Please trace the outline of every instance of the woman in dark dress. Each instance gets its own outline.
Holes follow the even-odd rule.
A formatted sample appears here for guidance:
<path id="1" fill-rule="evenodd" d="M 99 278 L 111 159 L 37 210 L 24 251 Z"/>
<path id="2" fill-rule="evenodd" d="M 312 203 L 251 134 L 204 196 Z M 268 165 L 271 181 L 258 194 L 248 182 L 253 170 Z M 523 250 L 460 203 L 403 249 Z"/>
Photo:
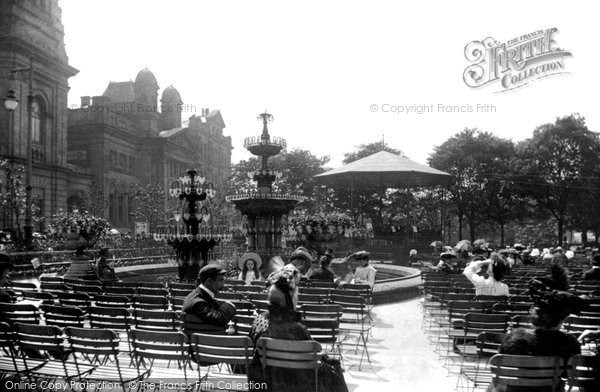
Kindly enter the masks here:
<path id="1" fill-rule="evenodd" d="M 569 286 L 567 277 L 564 268 L 557 264 L 552 267 L 552 278 L 543 278 L 530 281 L 530 294 L 534 303 L 532 324 L 536 327 L 533 331 L 520 328 L 515 330 L 506 337 L 499 349 L 500 354 L 539 356 L 559 356 L 567 363 L 570 357 L 581 353 L 580 344 L 576 338 L 559 330 L 565 319 L 571 314 L 579 313 L 583 308 L 585 301 L 571 293 L 567 292 Z M 496 391 L 521 392 L 546 392 L 552 390 L 544 387 L 522 387 L 510 386 L 505 389 L 496 388 Z M 558 390 L 563 390 L 565 384 L 561 382 Z"/>
<path id="2" fill-rule="evenodd" d="M 289 264 L 284 267 L 270 274 L 266 281 L 269 286 L 268 310 L 256 317 L 251 330 L 250 335 L 255 345 L 260 337 L 289 340 L 312 340 L 307 328 L 301 323 L 300 315 L 295 311 L 297 303 L 298 293 L 297 286 L 300 280 L 301 274 L 293 265 Z M 268 384 L 268 391 L 277 392 L 311 392 L 315 390 L 314 381 L 314 374 L 312 370 L 301 370 L 267 367 L 263 378 L 263 373 L 259 355 L 256 351 L 248 373 L 249 382 L 264 383 Z M 323 361 L 320 366 L 319 373 L 319 391 L 326 392 L 348 392 L 339 364 L 329 363 Z"/>

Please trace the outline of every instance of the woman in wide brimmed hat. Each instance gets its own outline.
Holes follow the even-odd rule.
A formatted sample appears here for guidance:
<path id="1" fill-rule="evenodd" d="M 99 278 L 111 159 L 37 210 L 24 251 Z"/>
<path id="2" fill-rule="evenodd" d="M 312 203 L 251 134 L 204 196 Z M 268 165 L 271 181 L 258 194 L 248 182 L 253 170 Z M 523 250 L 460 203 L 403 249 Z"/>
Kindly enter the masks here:
<path id="1" fill-rule="evenodd" d="M 238 267 L 240 271 L 238 278 L 239 279 L 244 281 L 246 285 L 250 285 L 254 281 L 259 281 L 263 279 L 260 273 L 260 267 L 262 264 L 262 259 L 258 254 L 254 253 L 244 253 L 238 261 Z"/>

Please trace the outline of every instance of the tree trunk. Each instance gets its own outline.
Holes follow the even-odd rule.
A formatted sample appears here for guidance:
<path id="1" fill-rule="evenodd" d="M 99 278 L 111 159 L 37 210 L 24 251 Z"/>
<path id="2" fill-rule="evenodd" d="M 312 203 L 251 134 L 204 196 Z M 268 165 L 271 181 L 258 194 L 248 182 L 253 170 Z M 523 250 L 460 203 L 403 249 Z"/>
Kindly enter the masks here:
<path id="1" fill-rule="evenodd" d="M 475 226 L 472 221 L 471 219 L 469 220 L 470 226 L 470 241 L 473 242 L 475 241 Z"/>
<path id="2" fill-rule="evenodd" d="M 463 216 L 459 214 L 458 217 L 458 232 L 459 242 L 462 238 L 463 224 Z"/>
<path id="3" fill-rule="evenodd" d="M 585 247 L 587 243 L 587 229 L 583 229 L 582 231 L 581 238 L 582 246 Z"/>
<path id="4" fill-rule="evenodd" d="M 504 240 L 505 242 L 504 233 L 504 223 L 500 223 L 500 227 L 501 241 L 501 247 L 504 247 Z"/>
<path id="5" fill-rule="evenodd" d="M 558 243 L 562 248 L 563 242 L 564 222 L 564 221 L 565 220 L 561 217 L 562 218 L 557 219 L 558 229 Z"/>

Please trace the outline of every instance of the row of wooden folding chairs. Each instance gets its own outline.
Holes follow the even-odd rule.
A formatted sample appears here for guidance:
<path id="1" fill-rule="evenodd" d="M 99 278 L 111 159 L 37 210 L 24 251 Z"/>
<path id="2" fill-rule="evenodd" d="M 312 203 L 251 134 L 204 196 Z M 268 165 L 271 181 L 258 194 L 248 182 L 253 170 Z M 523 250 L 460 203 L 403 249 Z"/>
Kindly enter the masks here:
<path id="1" fill-rule="evenodd" d="M 462 361 L 456 385 L 459 391 L 487 388 L 489 384 L 517 387 L 544 387 L 556 392 L 566 369 L 568 389 L 577 388 L 582 391 L 597 390 L 600 386 L 600 360 L 597 356 L 577 355 L 570 358 L 565 369 L 563 359 L 559 357 L 546 357 L 519 355 L 498 354 L 499 347 L 506 337 L 506 333 L 498 332 L 482 332 L 478 334 L 473 352 L 469 355 L 474 356 L 474 362 Z"/>
<path id="2" fill-rule="evenodd" d="M 60 328 L 52 326 L 40 326 L 16 323 L 12 329 L 8 324 L 0 323 L 0 345 L 12 355 L 0 358 L 0 371 L 27 380 L 31 383 L 40 379 L 80 381 L 87 385 L 91 382 L 102 382 L 110 389 L 132 389 L 136 382 L 142 381 L 158 383 L 165 380 L 171 380 L 176 383 L 193 386 L 200 381 L 212 386 L 225 376 L 228 381 L 237 380 L 243 383 L 247 382 L 247 375 L 223 374 L 215 371 L 213 366 L 197 366 L 197 379 L 189 371 L 193 362 L 204 364 L 210 363 L 249 366 L 254 352 L 252 341 L 246 336 L 219 336 L 203 334 L 194 334 L 189 337 L 181 332 L 156 332 L 131 329 L 127 335 L 130 348 L 130 357 L 120 355 L 120 335 L 109 329 L 88 329 L 73 327 Z M 315 370 L 315 382 L 320 358 L 321 345 L 313 340 L 296 342 L 262 338 L 256 343 L 264 368 L 268 366 L 291 367 L 295 360 L 296 365 Z M 19 358 L 19 352 L 33 352 L 47 353 L 52 359 L 37 359 L 26 356 Z M 272 358 L 278 355 L 272 351 L 285 352 L 285 356 L 277 364 Z M 169 367 L 172 361 L 177 363 L 177 367 Z"/>

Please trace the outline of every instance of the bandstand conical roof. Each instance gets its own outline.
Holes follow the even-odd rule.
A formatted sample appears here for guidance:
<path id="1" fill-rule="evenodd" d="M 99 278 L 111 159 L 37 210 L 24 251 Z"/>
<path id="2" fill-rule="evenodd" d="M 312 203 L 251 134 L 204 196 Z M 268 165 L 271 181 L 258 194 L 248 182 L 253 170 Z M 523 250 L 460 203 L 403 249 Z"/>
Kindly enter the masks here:
<path id="1" fill-rule="evenodd" d="M 405 188 L 440 185 L 446 185 L 452 176 L 442 171 L 415 162 L 405 157 L 385 151 L 381 151 L 343 166 L 315 176 L 316 181 L 324 184 L 339 185 L 356 184 L 374 186 L 383 186 L 387 188 Z"/>

